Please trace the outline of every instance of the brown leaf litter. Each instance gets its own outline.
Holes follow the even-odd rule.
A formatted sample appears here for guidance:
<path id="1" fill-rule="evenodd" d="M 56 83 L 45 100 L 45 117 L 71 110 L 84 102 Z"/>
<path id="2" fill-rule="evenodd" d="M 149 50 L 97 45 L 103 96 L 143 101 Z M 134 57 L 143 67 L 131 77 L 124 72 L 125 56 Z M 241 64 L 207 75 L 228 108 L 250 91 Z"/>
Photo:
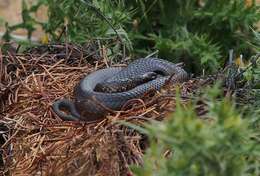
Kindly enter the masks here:
<path id="1" fill-rule="evenodd" d="M 191 80 L 181 85 L 171 86 L 167 86 L 162 91 L 154 93 L 155 95 L 148 94 L 142 99 L 136 99 L 131 101 L 124 107 L 122 111 L 113 112 L 104 119 L 100 121 L 88 123 L 80 122 L 66 122 L 61 120 L 52 110 L 51 106 L 54 101 L 64 97 L 69 98 L 73 98 L 73 88 L 83 77 L 96 70 L 102 68 L 115 64 L 108 62 L 106 52 L 102 52 L 98 54 L 92 49 L 79 47 L 71 44 L 64 45 L 55 45 L 29 50 L 24 54 L 15 54 L 9 53 L 4 55 L 0 54 L 0 116 L 1 124 L 6 131 L 5 138 L 2 147 L 4 166 L 1 174 L 20 175 L 111 175 L 132 175 L 129 166 L 133 164 L 140 165 L 143 163 L 142 157 L 148 145 L 148 141 L 146 136 L 129 127 L 123 125 L 117 122 L 124 120 L 141 126 L 151 120 L 163 120 L 169 113 L 174 111 L 175 107 L 175 88 L 179 87 L 181 91 L 182 99 L 184 106 L 188 99 L 190 93 L 199 87 L 198 83 Z M 201 111 L 203 114 L 203 107 Z"/>

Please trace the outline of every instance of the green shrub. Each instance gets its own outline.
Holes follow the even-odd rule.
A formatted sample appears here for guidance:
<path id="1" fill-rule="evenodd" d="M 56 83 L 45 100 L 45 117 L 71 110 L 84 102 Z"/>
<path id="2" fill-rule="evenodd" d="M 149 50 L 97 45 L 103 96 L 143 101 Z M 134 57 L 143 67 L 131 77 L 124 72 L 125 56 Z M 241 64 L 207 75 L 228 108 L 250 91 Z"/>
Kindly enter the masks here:
<path id="1" fill-rule="evenodd" d="M 181 175 L 186 176 L 191 175 L 220 176 L 259 175 L 260 171 L 260 156 L 259 135 L 250 126 L 250 117 L 246 118 L 242 117 L 235 109 L 234 104 L 227 99 L 217 100 L 219 87 L 215 86 L 206 94 L 204 98 L 209 112 L 205 115 L 212 120 L 209 121 L 200 119 L 196 114 L 194 103 L 183 107 L 177 100 L 177 108 L 175 112 L 168 121 L 162 122 L 155 122 L 149 125 L 143 130 L 149 137 L 151 142 L 151 146 L 146 152 L 144 159 L 144 165 L 139 167 L 134 167 L 133 170 L 136 175 L 157 175 L 155 176 Z M 164 157 L 166 150 L 172 150 L 172 156 Z"/>
<path id="2" fill-rule="evenodd" d="M 170 0 L 155 0 L 150 3 L 146 0 L 139 0 L 137 1 L 128 1 L 128 5 L 136 9 L 137 12 L 133 18 L 139 21 L 139 28 L 136 30 L 135 35 L 131 35 L 135 42 L 134 48 L 141 48 L 146 49 L 152 47 L 159 50 L 159 56 L 173 60 L 180 59 L 186 63 L 194 73 L 199 73 L 204 69 L 209 72 L 216 71 L 219 67 L 225 63 L 228 57 L 228 50 L 233 49 L 238 55 L 241 54 L 246 58 L 259 50 L 260 44 L 256 42 L 250 43 L 256 39 L 253 33 L 254 26 L 260 19 L 259 7 L 252 1 L 253 5 L 246 5 L 244 0 L 232 0 L 228 1 L 224 0 L 206 0 L 202 1 L 194 0 L 189 0 L 185 1 L 179 0 L 174 1 Z M 153 33 L 152 37 L 148 36 Z M 145 42 L 144 36 L 147 37 Z"/>
<path id="3" fill-rule="evenodd" d="M 228 50 L 233 49 L 238 55 L 243 54 L 245 59 L 246 58 L 259 50 L 260 46 L 254 34 L 255 24 L 260 20 L 260 9 L 253 0 L 251 5 L 246 4 L 244 0 L 232 0 L 228 1 L 224 0 L 205 0 L 201 1 L 195 0 L 189 0 L 185 1 L 179 0 L 137 0 L 133 1 L 119 0 L 112 1 L 110 0 L 91 1 L 87 0 L 38 0 L 30 9 L 23 1 L 23 23 L 12 26 L 7 26 L 9 32 L 21 28 L 27 29 L 29 37 L 35 29 L 35 25 L 41 25 L 45 32 L 51 35 L 51 41 L 58 41 L 63 40 L 75 42 L 84 42 L 89 39 L 97 38 L 106 39 L 115 39 L 119 37 L 120 41 L 124 43 L 128 50 L 132 52 L 132 43 L 134 47 L 133 53 L 138 57 L 148 55 L 154 50 L 158 50 L 159 57 L 174 61 L 184 61 L 187 66 L 188 70 L 194 73 L 199 73 L 203 70 L 210 72 L 218 70 L 226 61 L 228 57 Z M 42 5 L 48 6 L 48 22 L 40 22 L 33 18 L 32 14 Z M 10 38 L 7 32 L 5 38 Z"/>
<path id="4" fill-rule="evenodd" d="M 66 27 L 66 35 L 63 36 L 68 38 L 66 40 L 77 42 L 84 42 L 88 39 L 93 38 L 99 38 L 111 36 L 111 26 L 109 26 L 110 22 L 113 27 L 114 25 L 116 30 L 123 30 L 121 26 L 123 26 L 126 22 L 130 20 L 129 12 L 125 11 L 123 7 L 125 2 L 121 1 L 117 1 L 103 0 L 99 1 L 95 0 L 91 3 L 89 1 L 79 0 L 69 1 L 71 0 L 40 0 L 41 3 L 45 4 L 48 8 L 48 15 L 49 17 L 48 22 L 43 25 L 44 28 L 47 33 L 50 33 L 54 40 L 58 37 L 55 33 L 59 30 L 62 31 Z M 109 23 L 106 21 L 106 17 L 109 22 Z M 115 33 L 112 34 L 115 35 Z"/>

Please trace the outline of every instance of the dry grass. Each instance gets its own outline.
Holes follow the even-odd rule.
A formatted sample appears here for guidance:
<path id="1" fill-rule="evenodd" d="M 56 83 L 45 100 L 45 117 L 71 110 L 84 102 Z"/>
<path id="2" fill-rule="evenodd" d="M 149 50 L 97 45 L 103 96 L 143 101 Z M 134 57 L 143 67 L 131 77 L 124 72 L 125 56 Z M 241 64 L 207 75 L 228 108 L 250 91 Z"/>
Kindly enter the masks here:
<path id="1" fill-rule="evenodd" d="M 29 50 L 26 54 L 12 54 L 0 55 L 0 101 L 1 105 L 0 112 L 1 125 L 9 128 L 5 134 L 6 140 L 3 145 L 3 157 L 5 165 L 2 171 L 3 174 L 20 175 L 132 175 L 128 165 L 135 164 L 139 165 L 143 163 L 142 158 L 144 151 L 148 145 L 147 137 L 134 130 L 119 123 L 122 120 L 140 125 L 147 123 L 151 120 L 163 120 L 171 112 L 175 110 L 175 88 L 179 86 L 182 93 L 182 101 L 184 105 L 188 100 L 189 94 L 201 85 L 195 81 L 189 81 L 182 85 L 171 86 L 167 86 L 160 92 L 158 92 L 153 96 L 146 95 L 143 99 L 137 99 L 130 102 L 125 106 L 125 110 L 114 112 L 109 115 L 104 119 L 100 121 L 88 123 L 80 122 L 64 122 L 53 112 L 51 106 L 54 101 L 63 97 L 73 98 L 73 89 L 80 79 L 92 72 L 111 64 L 106 58 L 105 52 L 88 52 L 90 45 L 88 45 L 84 48 L 78 46 L 66 44 L 67 45 L 55 45 L 49 46 L 53 49 L 46 49 L 47 47 Z M 128 104 L 134 104 L 130 110 Z M 198 108 L 201 113 L 203 109 Z"/>

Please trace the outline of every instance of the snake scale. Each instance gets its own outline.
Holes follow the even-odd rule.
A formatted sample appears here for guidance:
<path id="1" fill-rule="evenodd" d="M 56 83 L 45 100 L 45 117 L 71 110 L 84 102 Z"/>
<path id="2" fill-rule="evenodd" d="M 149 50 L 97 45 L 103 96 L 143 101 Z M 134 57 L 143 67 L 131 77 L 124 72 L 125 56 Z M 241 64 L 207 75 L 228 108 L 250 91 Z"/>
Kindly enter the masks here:
<path id="1" fill-rule="evenodd" d="M 73 102 L 67 99 L 61 99 L 54 102 L 53 107 L 54 112 L 64 120 L 71 120 L 90 121 L 97 120 L 105 116 L 110 111 L 107 109 L 114 110 L 120 110 L 125 103 L 130 100 L 135 98 L 139 98 L 152 89 L 155 90 L 160 90 L 163 85 L 171 78 L 171 82 L 173 83 L 186 81 L 188 77 L 186 71 L 177 65 L 165 60 L 157 58 L 141 58 L 131 63 L 126 67 L 112 67 L 98 70 L 88 75 L 81 80 L 74 90 L 75 101 Z M 62 109 L 69 111 L 69 113 L 64 113 Z"/>

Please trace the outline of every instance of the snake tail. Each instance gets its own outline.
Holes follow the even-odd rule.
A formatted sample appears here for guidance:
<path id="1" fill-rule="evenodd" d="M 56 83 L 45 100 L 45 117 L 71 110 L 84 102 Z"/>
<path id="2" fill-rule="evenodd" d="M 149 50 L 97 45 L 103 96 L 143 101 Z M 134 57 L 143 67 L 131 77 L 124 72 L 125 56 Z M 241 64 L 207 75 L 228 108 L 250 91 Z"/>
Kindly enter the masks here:
<path id="1" fill-rule="evenodd" d="M 63 99 L 55 101 L 52 107 L 53 107 L 53 109 L 58 116 L 64 120 L 71 121 L 75 121 L 80 120 L 80 115 L 77 111 L 74 105 L 74 103 L 67 99 Z M 64 113 L 62 110 L 63 109 L 69 110 L 69 114 Z"/>

